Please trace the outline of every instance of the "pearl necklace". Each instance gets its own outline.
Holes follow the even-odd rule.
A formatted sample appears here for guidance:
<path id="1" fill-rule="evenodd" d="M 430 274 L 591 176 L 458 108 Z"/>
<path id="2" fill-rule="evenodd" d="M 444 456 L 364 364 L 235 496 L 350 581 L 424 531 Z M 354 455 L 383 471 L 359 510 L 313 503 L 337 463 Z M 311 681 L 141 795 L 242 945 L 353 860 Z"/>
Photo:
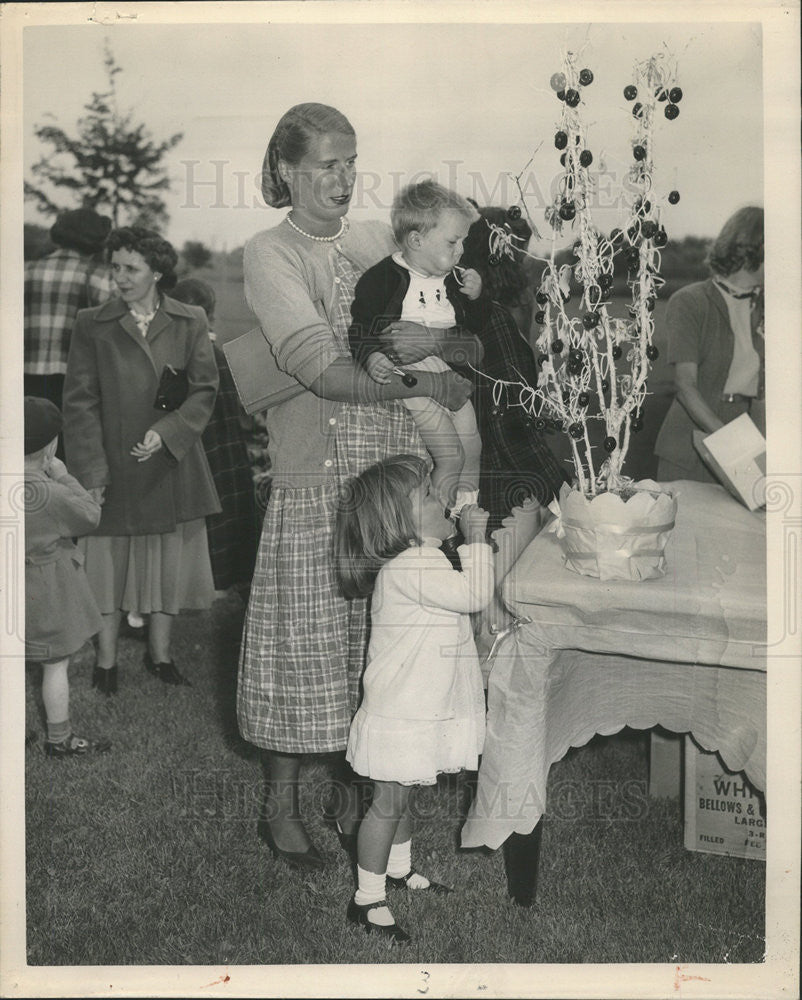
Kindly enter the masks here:
<path id="1" fill-rule="evenodd" d="M 339 231 L 335 234 L 331 236 L 318 236 L 310 234 L 301 228 L 287 214 L 286 220 L 291 227 L 298 233 L 303 236 L 312 241 L 325 243 L 337 241 L 347 233 L 349 226 L 349 222 L 345 216 L 341 217 L 341 221 Z"/>

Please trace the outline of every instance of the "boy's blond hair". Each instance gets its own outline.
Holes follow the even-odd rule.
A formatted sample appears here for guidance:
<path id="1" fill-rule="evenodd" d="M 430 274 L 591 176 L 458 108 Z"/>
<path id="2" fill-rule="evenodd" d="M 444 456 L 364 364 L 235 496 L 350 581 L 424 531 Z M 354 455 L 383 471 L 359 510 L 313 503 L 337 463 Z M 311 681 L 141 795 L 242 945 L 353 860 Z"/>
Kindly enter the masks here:
<path id="1" fill-rule="evenodd" d="M 442 211 L 452 210 L 460 214 L 470 225 L 479 217 L 474 207 L 462 196 L 438 183 L 432 178 L 404 187 L 396 196 L 391 207 L 391 223 L 396 241 L 401 245 L 410 232 L 416 231 L 424 235 L 436 226 Z"/>

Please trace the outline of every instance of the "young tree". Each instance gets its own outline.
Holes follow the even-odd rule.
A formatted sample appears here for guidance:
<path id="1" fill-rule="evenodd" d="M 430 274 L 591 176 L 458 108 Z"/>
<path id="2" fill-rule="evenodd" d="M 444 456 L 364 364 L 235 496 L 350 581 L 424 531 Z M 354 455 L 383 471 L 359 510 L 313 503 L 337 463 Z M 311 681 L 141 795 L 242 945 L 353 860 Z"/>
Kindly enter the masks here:
<path id="1" fill-rule="evenodd" d="M 190 240 L 185 242 L 180 254 L 191 269 L 200 269 L 210 266 L 212 259 L 212 251 L 199 241 Z"/>
<path id="2" fill-rule="evenodd" d="M 105 47 L 104 62 L 109 88 L 102 93 L 94 92 L 84 107 L 86 113 L 77 121 L 76 134 L 72 136 L 56 124 L 36 124 L 33 132 L 40 141 L 51 148 L 31 169 L 39 185 L 25 182 L 25 197 L 36 202 L 38 210 L 46 215 L 54 215 L 66 208 L 88 207 L 109 215 L 115 227 L 142 217 L 164 226 L 168 217 L 160 192 L 167 190 L 170 183 L 162 159 L 183 138 L 180 132 L 160 142 L 155 140 L 145 124 L 135 122 L 132 109 L 121 113 L 117 105 L 116 77 L 121 71 L 107 42 Z M 69 193 L 71 204 L 59 204 L 54 200 L 57 191 Z"/>

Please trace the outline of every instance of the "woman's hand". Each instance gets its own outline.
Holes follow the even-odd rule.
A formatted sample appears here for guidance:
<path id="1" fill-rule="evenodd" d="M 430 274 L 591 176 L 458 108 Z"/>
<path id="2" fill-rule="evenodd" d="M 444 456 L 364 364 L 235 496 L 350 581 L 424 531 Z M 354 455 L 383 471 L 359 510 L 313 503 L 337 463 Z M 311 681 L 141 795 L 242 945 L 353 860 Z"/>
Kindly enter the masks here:
<path id="1" fill-rule="evenodd" d="M 393 363 L 386 355 L 381 352 L 372 352 L 367 358 L 365 364 L 365 369 L 374 381 L 380 384 L 388 384 L 390 381 L 390 376 L 393 372 L 394 367 Z"/>
<path id="2" fill-rule="evenodd" d="M 462 508 L 459 518 L 460 528 L 467 544 L 486 542 L 486 535 L 489 513 L 476 504 L 469 504 Z"/>
<path id="3" fill-rule="evenodd" d="M 131 450 L 130 454 L 136 458 L 139 463 L 147 460 L 162 448 L 162 440 L 159 434 L 151 428 L 146 433 L 142 442 L 135 445 Z"/>
<path id="4" fill-rule="evenodd" d="M 399 320 L 392 323 L 380 332 L 379 339 L 387 345 L 390 360 L 399 365 L 406 365 L 422 360 L 426 357 L 437 353 L 437 346 L 430 332 L 425 326 L 408 321 Z"/>
<path id="5" fill-rule="evenodd" d="M 471 300 L 475 300 L 480 297 L 482 290 L 482 279 L 477 271 L 471 268 L 463 270 L 461 277 L 461 286 L 459 291 Z"/>
<path id="6" fill-rule="evenodd" d="M 469 381 L 450 369 L 449 371 L 441 373 L 429 373 L 433 381 L 434 390 L 430 396 L 448 410 L 456 411 L 460 409 L 471 395 L 473 388 Z"/>

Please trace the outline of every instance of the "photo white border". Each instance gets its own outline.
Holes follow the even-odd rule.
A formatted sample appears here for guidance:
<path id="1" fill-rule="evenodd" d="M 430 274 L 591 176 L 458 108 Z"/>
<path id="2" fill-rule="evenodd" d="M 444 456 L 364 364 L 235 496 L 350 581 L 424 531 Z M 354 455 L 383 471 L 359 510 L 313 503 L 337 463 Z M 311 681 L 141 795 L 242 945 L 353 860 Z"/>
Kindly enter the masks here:
<path id="1" fill-rule="evenodd" d="M 0 42 L 0 121 L 2 125 L 0 296 L 2 303 L 2 392 L 0 396 L 0 469 L 23 467 L 20 439 L 21 380 L 8 378 L 22 369 L 22 280 L 22 28 L 35 25 L 96 24 L 124 29 L 127 24 L 345 22 L 571 23 L 600 22 L 761 22 L 763 31 L 766 228 L 766 328 L 789 338 L 783 349 L 767 348 L 767 384 L 774 399 L 784 400 L 768 411 L 768 473 L 789 485 L 793 499 L 789 515 L 768 515 L 769 581 L 796 577 L 794 592 L 769 589 L 769 636 L 781 634 L 784 602 L 800 599 L 800 557 L 789 566 L 783 540 L 789 519 L 798 525 L 795 538 L 802 536 L 802 428 L 802 351 L 800 347 L 800 256 L 799 7 L 798 3 L 674 2 L 627 3 L 601 0 L 579 4 L 462 1 L 310 2 L 300 3 L 3 3 Z M 800 756 L 800 635 L 793 635 L 769 662 L 768 693 L 769 742 L 767 800 L 772 808 L 767 856 L 766 961 L 760 965 L 447 965 L 331 966 L 29 967 L 25 965 L 24 770 L 24 672 L 0 667 L 2 756 L 0 827 L 0 996 L 108 996 L 425 997 L 745 997 L 766 998 L 799 996 Z M 5 551 L 3 557 L 21 578 L 24 553 Z M 7 513 L 7 496 L 0 480 L 0 527 Z M 14 595 L 2 593 L 5 609 Z M 70 72 L 54 61 L 54 72 Z"/>

